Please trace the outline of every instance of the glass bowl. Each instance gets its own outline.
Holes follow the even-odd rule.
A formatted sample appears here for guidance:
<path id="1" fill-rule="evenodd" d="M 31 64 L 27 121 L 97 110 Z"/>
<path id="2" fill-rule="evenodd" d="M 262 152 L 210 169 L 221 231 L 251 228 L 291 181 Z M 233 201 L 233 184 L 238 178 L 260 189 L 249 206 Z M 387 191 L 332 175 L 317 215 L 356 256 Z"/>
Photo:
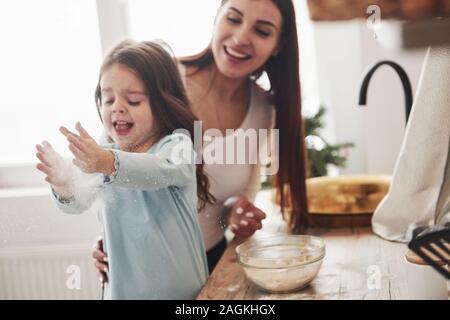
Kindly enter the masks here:
<path id="1" fill-rule="evenodd" d="M 325 243 L 321 238 L 307 235 L 277 235 L 268 237 L 251 239 L 243 243 L 236 247 L 237 262 L 242 266 L 247 277 L 252 283 L 266 291 L 277 293 L 284 292 L 290 292 L 298 290 L 309 284 L 319 272 L 325 253 Z"/>

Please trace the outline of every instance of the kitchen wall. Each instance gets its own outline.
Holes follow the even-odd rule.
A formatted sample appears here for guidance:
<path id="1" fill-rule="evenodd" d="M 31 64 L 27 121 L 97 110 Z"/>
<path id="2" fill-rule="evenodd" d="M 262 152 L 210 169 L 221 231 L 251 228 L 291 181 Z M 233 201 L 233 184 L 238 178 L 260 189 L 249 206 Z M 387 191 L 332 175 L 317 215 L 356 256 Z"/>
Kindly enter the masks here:
<path id="1" fill-rule="evenodd" d="M 370 83 L 367 106 L 364 110 L 363 133 L 366 139 L 365 150 L 367 157 L 367 173 L 392 173 L 400 150 L 405 130 L 404 94 L 400 79 L 392 68 L 386 66 L 380 68 L 374 75 Z M 363 67 L 383 60 L 392 60 L 400 64 L 406 71 L 410 79 L 414 94 L 416 93 L 422 68 L 426 53 L 426 48 L 413 50 L 387 50 L 373 37 L 373 33 L 363 24 L 360 28 L 361 54 Z"/>
<path id="2" fill-rule="evenodd" d="M 100 287 L 96 272 L 92 263 L 91 252 L 94 241 L 101 231 L 101 225 L 95 206 L 86 213 L 79 215 L 72 215 L 64 214 L 58 210 L 51 196 L 49 186 L 43 181 L 43 175 L 31 166 L 18 166 L 0 167 L 0 299 L 100 299 Z"/>
<path id="3" fill-rule="evenodd" d="M 392 174 L 401 145 L 405 129 L 404 100 L 403 89 L 400 80 L 393 69 L 385 66 L 377 70 L 370 83 L 369 87 L 367 107 L 357 107 L 359 90 L 363 73 L 366 67 L 381 60 L 392 60 L 403 66 L 410 78 L 414 94 L 417 87 L 426 49 L 410 51 L 397 50 L 391 51 L 382 47 L 374 37 L 373 32 L 367 28 L 364 21 L 349 21 L 347 22 L 328 22 L 314 23 L 315 43 L 317 55 L 319 91 L 320 99 L 328 109 L 327 127 L 325 133 L 326 137 L 335 142 L 353 142 L 357 146 L 349 151 L 347 168 L 340 170 L 340 174 L 370 173 L 377 174 Z"/>
<path id="4" fill-rule="evenodd" d="M 367 168 L 362 123 L 362 113 L 356 107 L 359 82 L 362 66 L 360 53 L 361 45 L 359 38 L 359 27 L 356 22 L 334 23 L 314 23 L 315 42 L 316 46 L 319 90 L 320 100 L 327 109 L 325 137 L 332 142 L 344 142 L 351 141 L 357 146 L 348 153 L 347 169 L 341 169 L 339 173 L 365 172 Z"/>

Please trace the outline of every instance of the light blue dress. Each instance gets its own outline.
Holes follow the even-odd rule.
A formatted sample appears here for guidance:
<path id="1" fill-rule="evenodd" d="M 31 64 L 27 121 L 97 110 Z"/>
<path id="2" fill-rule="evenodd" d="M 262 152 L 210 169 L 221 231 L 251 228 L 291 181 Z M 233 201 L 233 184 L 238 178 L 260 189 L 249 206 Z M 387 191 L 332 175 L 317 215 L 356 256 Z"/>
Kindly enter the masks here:
<path id="1" fill-rule="evenodd" d="M 108 177 L 104 177 L 104 183 L 89 192 L 81 193 L 68 201 L 63 201 L 55 194 L 59 208 L 66 213 L 81 213 L 88 209 L 96 199 L 100 199 L 100 205 L 103 210 L 104 238 L 104 246 L 109 262 L 109 282 L 105 289 L 104 299 L 194 299 L 208 277 L 207 263 L 203 239 L 198 220 L 197 202 L 196 169 L 193 161 L 181 163 L 174 161 L 173 155 L 180 150 L 193 152 L 191 139 L 182 134 L 173 134 L 163 138 L 146 153 L 129 153 L 117 150 L 117 146 L 110 146 L 115 155 L 116 172 Z"/>

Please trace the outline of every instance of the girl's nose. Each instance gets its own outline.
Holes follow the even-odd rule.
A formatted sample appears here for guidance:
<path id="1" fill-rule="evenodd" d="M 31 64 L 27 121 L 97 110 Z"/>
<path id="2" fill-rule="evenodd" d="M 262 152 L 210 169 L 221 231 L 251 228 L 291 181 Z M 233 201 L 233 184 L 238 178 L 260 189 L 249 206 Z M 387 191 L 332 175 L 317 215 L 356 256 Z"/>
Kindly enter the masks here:
<path id="1" fill-rule="evenodd" d="M 126 107 L 125 107 L 123 102 L 118 100 L 113 104 L 112 108 L 112 112 L 115 113 L 125 113 L 126 111 Z"/>

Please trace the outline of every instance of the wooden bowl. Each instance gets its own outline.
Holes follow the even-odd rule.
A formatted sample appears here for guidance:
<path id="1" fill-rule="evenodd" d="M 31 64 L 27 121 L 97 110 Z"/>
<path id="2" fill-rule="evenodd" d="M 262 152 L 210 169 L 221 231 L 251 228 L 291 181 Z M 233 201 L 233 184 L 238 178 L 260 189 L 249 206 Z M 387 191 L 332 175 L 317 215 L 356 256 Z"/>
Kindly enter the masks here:
<path id="1" fill-rule="evenodd" d="M 310 214 L 311 227 L 330 228 L 359 227 L 370 227 L 373 213 L 381 201 L 387 193 L 392 180 L 391 175 L 343 175 L 335 177 L 327 177 L 309 178 L 306 182 L 309 215 Z M 280 203 L 279 195 L 276 189 L 273 189 L 273 202 L 279 205 Z M 288 203 L 290 198 L 289 192 L 287 189 L 287 195 Z"/>
<path id="2" fill-rule="evenodd" d="M 311 178 L 306 180 L 307 189 L 308 206 L 312 225 L 316 227 L 324 227 L 329 228 L 333 227 L 370 226 L 373 213 L 378 205 L 387 193 L 392 179 L 390 175 L 344 175 L 335 177 L 325 177 Z"/>

